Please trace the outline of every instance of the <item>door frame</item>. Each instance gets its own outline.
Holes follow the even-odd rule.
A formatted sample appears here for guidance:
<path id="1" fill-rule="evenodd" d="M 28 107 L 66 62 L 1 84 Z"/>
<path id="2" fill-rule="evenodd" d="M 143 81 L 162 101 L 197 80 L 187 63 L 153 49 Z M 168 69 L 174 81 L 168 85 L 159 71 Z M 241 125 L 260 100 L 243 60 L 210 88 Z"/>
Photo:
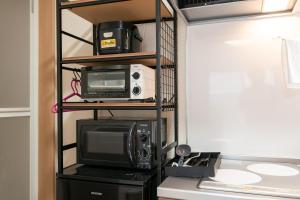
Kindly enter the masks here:
<path id="1" fill-rule="evenodd" d="M 56 36 L 55 31 L 55 10 L 56 0 L 32 0 L 34 4 L 33 21 L 33 29 L 34 33 L 33 44 L 33 55 L 37 56 L 33 58 L 34 66 L 33 74 L 34 80 L 32 80 L 35 93 L 32 94 L 33 116 L 34 118 L 32 127 L 34 127 L 32 139 L 32 151 L 33 161 L 31 177 L 32 177 L 32 200 L 55 200 L 55 178 L 56 148 L 55 119 L 55 115 L 50 111 L 55 101 L 55 77 L 56 61 L 55 40 Z"/>
<path id="2" fill-rule="evenodd" d="M 39 0 L 30 0 L 30 200 L 38 200 L 38 151 L 39 147 L 38 143 L 39 139 L 39 114 L 38 110 L 39 106 L 39 50 Z"/>
<path id="3" fill-rule="evenodd" d="M 38 27 L 39 20 L 38 5 L 38 0 L 28 0 L 30 9 L 29 13 L 30 17 L 29 22 L 30 20 L 30 69 L 30 85 L 29 83 L 30 91 L 30 103 L 29 107 L 19 108 L 0 108 L 0 118 L 10 118 L 29 117 L 30 124 L 29 137 L 30 148 L 29 153 L 30 160 L 29 173 L 30 185 L 29 198 L 31 200 L 38 200 L 38 121 L 38 88 L 39 66 L 39 31 L 39 25 Z"/>

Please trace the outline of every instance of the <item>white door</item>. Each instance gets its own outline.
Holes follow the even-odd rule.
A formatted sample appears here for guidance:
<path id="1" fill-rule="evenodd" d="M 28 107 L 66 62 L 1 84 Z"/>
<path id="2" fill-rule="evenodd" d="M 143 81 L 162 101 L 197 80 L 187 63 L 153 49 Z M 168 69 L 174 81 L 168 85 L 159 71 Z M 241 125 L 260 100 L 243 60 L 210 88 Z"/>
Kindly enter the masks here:
<path id="1" fill-rule="evenodd" d="M 34 109 L 32 104 L 33 100 L 33 83 L 34 77 L 32 77 L 33 64 L 32 45 L 32 38 L 33 31 L 31 31 L 33 18 L 32 5 L 30 0 L 1 0 L 0 13 L 0 106 L 0 199 L 7 200 L 27 200 L 32 199 L 32 188 L 33 184 L 32 175 L 32 170 L 35 164 L 32 145 L 33 137 L 32 131 L 33 131 L 32 114 Z"/>

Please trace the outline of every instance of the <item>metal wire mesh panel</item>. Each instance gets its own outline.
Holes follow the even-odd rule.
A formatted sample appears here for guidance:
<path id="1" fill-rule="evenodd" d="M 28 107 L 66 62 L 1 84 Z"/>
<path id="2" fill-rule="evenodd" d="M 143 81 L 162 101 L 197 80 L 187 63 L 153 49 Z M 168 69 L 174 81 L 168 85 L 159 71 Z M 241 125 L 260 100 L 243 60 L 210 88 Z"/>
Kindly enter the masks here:
<path id="1" fill-rule="evenodd" d="M 239 1 L 245 1 L 243 0 L 179 0 L 179 7 L 182 8 L 192 7 L 201 6 L 211 5 L 216 4 L 227 3 Z"/>
<path id="2" fill-rule="evenodd" d="M 175 99 L 175 66 L 176 68 L 175 61 L 175 51 L 174 28 L 174 23 L 171 21 L 162 21 L 161 24 L 161 53 L 162 57 L 161 80 L 161 92 L 163 111 L 170 111 L 174 110 L 176 97 Z"/>

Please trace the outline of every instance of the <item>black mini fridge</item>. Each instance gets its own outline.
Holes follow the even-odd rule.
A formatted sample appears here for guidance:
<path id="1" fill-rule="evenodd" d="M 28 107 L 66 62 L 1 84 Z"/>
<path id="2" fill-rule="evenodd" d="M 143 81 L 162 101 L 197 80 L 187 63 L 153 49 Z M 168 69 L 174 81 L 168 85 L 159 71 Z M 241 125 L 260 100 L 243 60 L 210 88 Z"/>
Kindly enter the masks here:
<path id="1" fill-rule="evenodd" d="M 157 199 L 156 184 L 157 184 L 155 170 L 151 172 L 123 170 L 103 168 L 96 167 L 82 166 L 75 165 L 65 170 L 64 175 L 57 176 L 57 200 L 152 200 Z"/>

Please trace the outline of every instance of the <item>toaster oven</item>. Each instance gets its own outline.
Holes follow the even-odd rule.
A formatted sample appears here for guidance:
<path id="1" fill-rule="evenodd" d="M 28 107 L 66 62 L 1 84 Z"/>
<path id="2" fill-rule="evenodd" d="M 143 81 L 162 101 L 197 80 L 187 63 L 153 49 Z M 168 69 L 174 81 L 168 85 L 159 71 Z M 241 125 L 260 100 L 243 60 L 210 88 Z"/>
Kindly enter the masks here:
<path id="1" fill-rule="evenodd" d="M 81 90 L 83 99 L 89 101 L 109 101 L 132 100 L 136 100 L 155 99 L 155 70 L 146 66 L 139 64 L 133 64 L 131 65 L 118 65 L 108 66 L 86 67 L 81 69 Z"/>

